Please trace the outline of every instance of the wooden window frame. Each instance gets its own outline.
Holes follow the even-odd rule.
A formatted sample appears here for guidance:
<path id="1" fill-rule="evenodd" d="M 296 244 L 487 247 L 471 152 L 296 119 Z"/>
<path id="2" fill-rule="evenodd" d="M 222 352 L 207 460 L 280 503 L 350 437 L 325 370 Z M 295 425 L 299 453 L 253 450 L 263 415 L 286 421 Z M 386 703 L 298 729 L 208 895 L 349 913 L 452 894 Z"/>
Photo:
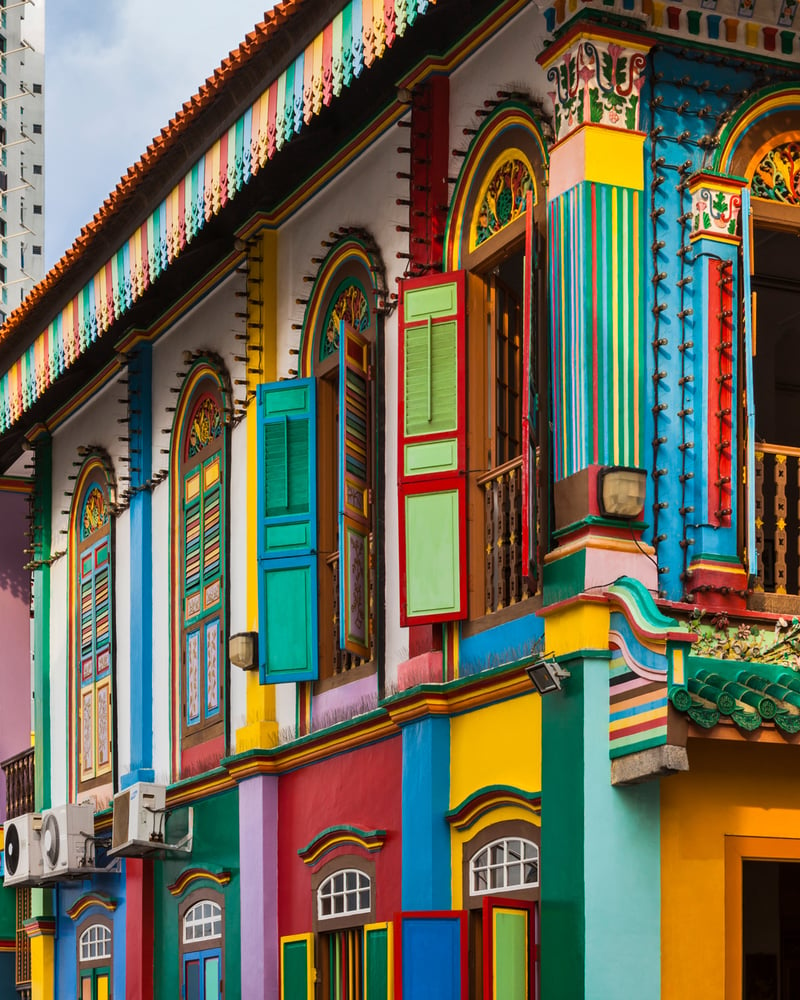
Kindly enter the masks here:
<path id="1" fill-rule="evenodd" d="M 185 963 L 187 958 L 213 950 L 220 950 L 220 979 L 224 988 L 226 953 L 226 911 L 224 894 L 218 890 L 200 887 L 187 895 L 178 905 L 178 947 L 180 995 L 185 997 Z M 217 938 L 207 938 L 196 942 L 184 943 L 184 919 L 189 910 L 199 902 L 210 902 L 219 906 L 221 913 L 221 935 Z"/>
<path id="2" fill-rule="evenodd" d="M 79 490 L 73 500 L 73 530 L 71 538 L 74 554 L 70 562 L 70 572 L 73 576 L 74 605 L 71 623 L 72 635 L 70 645 L 73 666 L 71 679 L 74 701 L 75 742 L 71 765 L 75 768 L 74 788 L 78 796 L 105 788 L 111 791 L 116 787 L 116 711 L 115 570 L 115 542 L 114 519 L 111 512 L 111 492 L 113 487 L 104 457 L 96 454 L 87 459 L 88 471 L 79 475 Z M 86 555 L 95 553 L 105 543 L 107 547 L 108 615 L 108 641 L 102 652 L 108 652 L 109 661 L 107 669 L 98 681 L 95 642 L 96 614 L 94 584 L 99 570 L 95 565 L 86 581 L 92 585 L 92 648 L 93 726 L 92 749 L 94 757 L 91 776 L 83 779 L 83 696 L 82 611 L 83 561 Z M 86 502 L 94 489 L 100 490 L 109 517 L 101 527 L 82 538 L 82 524 Z M 108 763 L 99 769 L 97 763 L 98 744 L 96 727 L 97 717 L 98 693 L 101 688 L 107 691 Z"/>
<path id="3" fill-rule="evenodd" d="M 541 880 L 541 842 L 540 827 L 534 823 L 522 820 L 506 820 L 484 828 L 462 845 L 462 892 L 463 908 L 469 910 L 482 910 L 483 900 L 488 896 L 506 896 L 529 901 L 539 901 Z M 539 883 L 536 887 L 506 888 L 473 894 L 471 890 L 471 861 L 482 849 L 497 841 L 506 839 L 523 839 L 531 842 L 539 849 Z"/>
<path id="4" fill-rule="evenodd" d="M 226 741 L 228 724 L 229 670 L 227 650 L 228 615 L 229 477 L 229 431 L 224 417 L 225 405 L 222 387 L 215 378 L 208 374 L 194 386 L 185 409 L 185 418 L 179 430 L 179 456 L 176 487 L 179 492 L 179 528 L 172 543 L 180 546 L 179 558 L 180 670 L 180 738 L 182 751 L 200 746 L 221 736 Z M 218 489 L 220 509 L 219 522 L 220 567 L 219 572 L 219 601 L 209 608 L 202 608 L 187 621 L 185 540 L 187 511 L 186 482 L 195 471 L 199 471 L 199 510 L 204 512 L 206 496 Z M 199 448 L 195 455 L 188 457 L 188 438 L 197 409 L 207 398 L 211 398 L 221 414 L 222 429 L 217 438 L 207 446 Z M 187 646 L 188 636 L 198 635 L 198 678 L 202 677 L 202 690 L 198 691 L 199 722 L 188 723 Z M 217 650 L 218 706 L 211 714 L 207 710 L 205 645 L 209 626 L 213 626 L 218 619 Z M 219 480 L 206 489 L 203 482 L 205 470 L 218 456 L 219 462 Z M 200 588 L 197 595 L 203 595 L 206 587 L 203 571 L 203 524 L 201 515 L 200 530 Z"/>
<path id="5" fill-rule="evenodd" d="M 82 978 L 88 972 L 94 973 L 104 971 L 108 971 L 109 1000 L 113 997 L 114 930 L 113 921 L 104 915 L 93 914 L 86 917 L 76 928 L 75 942 L 77 973 L 77 984 L 79 1000 L 82 996 Z M 81 937 L 94 926 L 98 926 L 107 930 L 110 936 L 109 940 L 110 956 L 82 959 L 81 954 Z"/>
<path id="6" fill-rule="evenodd" d="M 376 923 L 376 893 L 375 862 L 356 855 L 343 855 L 323 864 L 321 868 L 313 873 L 311 883 L 313 906 L 313 929 L 318 934 Z M 347 870 L 354 870 L 370 879 L 370 911 L 343 915 L 339 917 L 320 918 L 318 907 L 318 890 L 327 879 L 336 874 Z"/>

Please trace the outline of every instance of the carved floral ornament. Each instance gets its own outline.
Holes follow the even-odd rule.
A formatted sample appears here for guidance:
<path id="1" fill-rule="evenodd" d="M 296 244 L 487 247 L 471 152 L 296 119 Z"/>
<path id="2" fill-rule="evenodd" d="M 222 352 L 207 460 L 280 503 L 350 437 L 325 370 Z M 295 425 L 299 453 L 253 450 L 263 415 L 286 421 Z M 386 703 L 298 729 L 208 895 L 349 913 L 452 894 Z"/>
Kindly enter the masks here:
<path id="1" fill-rule="evenodd" d="M 560 141 L 584 124 L 603 125 L 622 130 L 637 130 L 640 92 L 644 82 L 643 71 L 646 64 L 646 57 L 643 51 L 618 44 L 618 42 L 579 38 L 568 48 L 558 54 L 547 70 L 547 80 L 557 88 L 549 93 L 554 105 L 554 123 L 556 141 Z"/>
<path id="2" fill-rule="evenodd" d="M 795 205 L 800 204 L 800 141 L 794 140 L 774 146 L 762 157 L 754 170 L 751 187 L 753 196 L 781 203 Z"/>
<path id="3" fill-rule="evenodd" d="M 741 192 L 744 182 L 714 174 L 700 173 L 692 178 L 689 187 L 692 203 L 691 239 L 709 238 L 729 242 L 739 242 L 741 231 L 740 225 L 742 202 Z"/>
<path id="4" fill-rule="evenodd" d="M 219 405 L 209 396 L 202 399 L 193 416 L 188 439 L 188 450 L 187 457 L 191 458 L 209 445 L 212 441 L 220 436 L 222 432 L 222 416 Z"/>
<path id="5" fill-rule="evenodd" d="M 100 488 L 96 486 L 90 490 L 84 505 L 81 527 L 81 538 L 85 539 L 109 522 L 109 512 L 104 495 Z"/>
<path id="6" fill-rule="evenodd" d="M 366 295 L 361 283 L 353 278 L 343 283 L 335 293 L 326 316 L 323 335 L 320 340 L 320 353 L 319 360 L 323 360 L 338 350 L 341 325 L 342 320 L 359 333 L 365 333 L 370 324 L 370 312 Z"/>
<path id="7" fill-rule="evenodd" d="M 479 198 L 470 233 L 470 251 L 474 250 L 491 237 L 508 226 L 525 212 L 527 191 L 535 191 L 532 172 L 528 161 L 519 150 L 509 150 L 493 167 Z"/>

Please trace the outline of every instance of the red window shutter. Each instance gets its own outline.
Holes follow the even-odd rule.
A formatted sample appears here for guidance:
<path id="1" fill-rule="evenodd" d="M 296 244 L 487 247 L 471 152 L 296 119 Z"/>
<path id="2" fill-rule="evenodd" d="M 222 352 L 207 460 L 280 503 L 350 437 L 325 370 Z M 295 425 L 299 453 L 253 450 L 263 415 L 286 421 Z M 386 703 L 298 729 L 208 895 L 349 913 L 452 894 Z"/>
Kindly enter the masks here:
<path id="1" fill-rule="evenodd" d="M 466 416 L 465 393 L 466 274 L 462 271 L 403 281 L 400 302 L 399 410 L 398 455 L 401 606 L 401 625 L 412 625 L 462 619 L 467 615 L 466 506 Z"/>

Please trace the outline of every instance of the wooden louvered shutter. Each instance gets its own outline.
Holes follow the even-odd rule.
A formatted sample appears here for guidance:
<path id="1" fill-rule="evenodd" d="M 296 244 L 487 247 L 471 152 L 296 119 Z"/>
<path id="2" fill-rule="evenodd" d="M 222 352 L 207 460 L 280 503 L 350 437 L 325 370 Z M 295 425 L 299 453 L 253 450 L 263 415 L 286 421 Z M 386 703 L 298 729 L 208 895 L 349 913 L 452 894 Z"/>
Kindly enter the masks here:
<path id="1" fill-rule="evenodd" d="M 370 345 L 364 337 L 343 322 L 340 335 L 339 398 L 339 529 L 340 647 L 366 660 L 370 658 L 370 622 L 369 599 L 370 590 L 369 513 L 372 456 L 369 372 Z"/>
<path id="2" fill-rule="evenodd" d="M 399 497 L 401 625 L 411 625 L 465 618 L 467 613 L 466 526 L 465 289 L 465 272 L 458 272 L 404 281 L 401 288 L 399 383 Z"/>
<path id="3" fill-rule="evenodd" d="M 314 938 L 312 934 L 284 936 L 280 940 L 280 1000 L 313 1000 L 315 994 L 314 971 L 314 951 L 313 946 Z"/>
<path id="4" fill-rule="evenodd" d="M 364 1000 L 390 1000 L 394 983 L 393 956 L 393 925 L 389 923 L 368 924 L 364 928 Z"/>
<path id="5" fill-rule="evenodd" d="M 501 996 L 506 1000 L 533 1000 L 537 995 L 537 951 L 536 904 L 532 902 L 495 897 L 484 897 L 482 926 L 483 934 L 483 956 L 484 1000 L 493 1000 Z"/>
<path id="6" fill-rule="evenodd" d="M 260 634 L 259 649 L 261 681 L 267 683 L 316 679 L 318 671 L 317 550 L 316 443 L 315 383 L 312 378 L 259 386 L 258 394 L 259 436 L 258 478 L 259 500 L 259 612 Z"/>
<path id="7" fill-rule="evenodd" d="M 528 192 L 526 198 L 526 239 L 524 261 L 523 317 L 522 446 L 522 542 L 523 575 L 528 577 L 530 593 L 535 593 L 538 570 L 537 508 L 538 486 L 537 456 L 538 428 L 537 353 L 535 347 L 537 302 L 535 296 L 536 256 L 533 199 L 532 192 Z"/>

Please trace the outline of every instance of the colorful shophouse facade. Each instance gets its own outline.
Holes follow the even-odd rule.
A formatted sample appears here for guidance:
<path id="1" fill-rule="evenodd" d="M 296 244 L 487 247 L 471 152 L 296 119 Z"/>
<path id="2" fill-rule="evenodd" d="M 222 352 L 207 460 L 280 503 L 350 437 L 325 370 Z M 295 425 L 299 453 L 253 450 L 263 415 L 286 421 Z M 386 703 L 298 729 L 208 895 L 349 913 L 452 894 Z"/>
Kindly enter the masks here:
<path id="1" fill-rule="evenodd" d="M 791 990 L 796 807 L 798 527 L 792 333 L 800 98 L 794 6 L 713 3 L 352 0 L 339 4 L 281 3 L 161 133 L 64 258 L 0 332 L 0 462 L 11 488 L 30 489 L 35 785 L 26 813 L 90 800 L 101 859 L 125 794 L 148 782 L 167 787 L 161 846 L 130 850 L 55 881 L 1 889 L 0 915 L 13 908 L 18 987 L 35 997 L 498 998 L 613 997 L 632 982 L 639 997 L 744 997 L 757 980 Z M 626 521 L 598 506 L 600 470 L 622 466 L 643 470 L 648 488 L 642 516 Z M 525 668 L 558 663 L 563 690 L 539 697 Z M 698 938 L 707 943 L 701 970 L 686 966 Z M 7 753 L 30 755 L 27 728 Z"/>

